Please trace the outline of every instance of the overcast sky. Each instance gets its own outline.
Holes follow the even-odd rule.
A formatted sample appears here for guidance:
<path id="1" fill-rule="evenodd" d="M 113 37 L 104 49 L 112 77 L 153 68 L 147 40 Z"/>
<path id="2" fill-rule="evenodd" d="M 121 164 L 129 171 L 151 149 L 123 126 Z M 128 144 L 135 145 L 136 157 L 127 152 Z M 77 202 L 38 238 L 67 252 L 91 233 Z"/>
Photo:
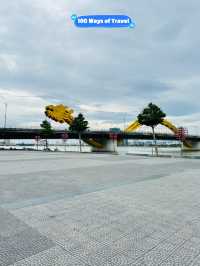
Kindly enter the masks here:
<path id="1" fill-rule="evenodd" d="M 8 102 L 8 126 L 16 126 L 23 127 L 39 125 L 44 116 L 43 111 L 45 105 L 62 103 L 73 108 L 77 112 L 83 112 L 92 126 L 101 128 L 113 126 L 123 126 L 136 117 L 138 113 L 151 101 L 161 106 L 171 120 L 178 126 L 187 126 L 193 133 L 200 131 L 200 110 L 199 106 L 200 96 L 200 43 L 199 26 L 200 0 L 175 0 L 171 1 L 149 0 L 70 0 L 22 0 L 8 1 L 0 0 L 0 122 L 3 126 L 4 102 Z M 72 14 L 82 15 L 97 14 L 126 14 L 136 21 L 136 27 L 132 29 L 81 29 L 74 26 L 70 18 Z"/>

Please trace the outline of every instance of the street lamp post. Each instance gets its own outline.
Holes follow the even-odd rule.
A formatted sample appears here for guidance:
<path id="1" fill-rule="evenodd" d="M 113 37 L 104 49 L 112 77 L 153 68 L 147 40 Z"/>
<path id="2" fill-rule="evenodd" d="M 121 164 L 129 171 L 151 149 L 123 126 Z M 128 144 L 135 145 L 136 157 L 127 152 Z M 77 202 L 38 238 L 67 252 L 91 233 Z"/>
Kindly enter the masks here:
<path id="1" fill-rule="evenodd" d="M 7 124 L 7 108 L 8 104 L 6 103 L 4 103 L 5 107 L 4 120 L 4 128 L 6 128 Z"/>
<path id="2" fill-rule="evenodd" d="M 113 143 L 113 152 L 116 152 L 115 145 L 115 141 L 117 141 L 118 137 L 117 133 L 110 133 L 109 136 Z"/>
<path id="3" fill-rule="evenodd" d="M 62 135 L 62 139 L 64 143 L 65 151 L 66 153 L 66 142 L 68 138 L 68 134 L 67 133 L 63 133 Z"/>
<path id="4" fill-rule="evenodd" d="M 6 103 L 4 103 L 5 108 L 4 117 L 4 129 L 6 129 L 7 125 L 7 108 L 8 104 Z M 6 139 L 4 139 L 4 145 L 8 145 L 6 143 Z"/>
<path id="5" fill-rule="evenodd" d="M 125 113 L 123 118 L 124 126 L 124 132 L 126 128 L 126 118 L 127 114 Z"/>

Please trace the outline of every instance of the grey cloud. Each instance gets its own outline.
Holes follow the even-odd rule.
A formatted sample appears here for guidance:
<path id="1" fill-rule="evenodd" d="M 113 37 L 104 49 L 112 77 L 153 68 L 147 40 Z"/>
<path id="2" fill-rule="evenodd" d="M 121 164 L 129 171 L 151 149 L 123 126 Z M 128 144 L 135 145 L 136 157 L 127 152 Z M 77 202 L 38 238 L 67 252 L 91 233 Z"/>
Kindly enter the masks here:
<path id="1" fill-rule="evenodd" d="M 155 36 L 158 40 L 162 41 L 167 42 L 173 41 L 179 38 L 181 33 L 184 29 L 185 26 L 187 22 L 185 21 L 180 21 L 174 20 L 176 21 L 171 21 L 171 22 L 164 25 L 156 32 Z"/>
<path id="2" fill-rule="evenodd" d="M 175 99 L 173 102 L 169 102 L 162 105 L 162 107 L 169 116 L 175 115 L 174 114 L 175 112 L 176 116 L 179 116 L 190 115 L 194 113 L 194 114 L 198 112 L 199 112 L 199 105 L 190 103 L 186 101 L 180 102 L 179 100 L 175 101 Z"/>
<path id="3" fill-rule="evenodd" d="M 121 112 L 106 112 L 100 111 L 102 112 L 94 112 L 91 114 L 87 114 L 87 117 L 93 120 L 98 120 L 98 119 L 107 121 L 109 122 L 122 123 L 123 123 L 125 119 L 127 121 L 131 120 L 134 120 L 135 118 L 132 114 Z"/>

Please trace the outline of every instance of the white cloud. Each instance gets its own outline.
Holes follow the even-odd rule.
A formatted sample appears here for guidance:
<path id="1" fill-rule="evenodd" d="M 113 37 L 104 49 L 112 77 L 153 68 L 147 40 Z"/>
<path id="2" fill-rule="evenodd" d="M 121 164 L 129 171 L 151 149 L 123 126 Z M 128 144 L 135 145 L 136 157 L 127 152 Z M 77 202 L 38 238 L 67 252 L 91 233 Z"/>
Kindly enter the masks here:
<path id="1" fill-rule="evenodd" d="M 98 112 L 105 112 L 122 113 L 126 113 L 135 112 L 135 109 L 133 107 L 124 105 L 125 104 L 115 103 L 106 103 L 104 104 L 95 104 L 85 105 L 83 104 L 79 105 L 79 108 L 83 111 L 85 111 L 89 113 Z"/>
<path id="2" fill-rule="evenodd" d="M 15 71 L 17 70 L 17 66 L 16 57 L 12 55 L 6 54 L 1 54 L 0 57 L 0 69 L 6 68 L 9 71 Z"/>
<path id="3" fill-rule="evenodd" d="M 41 119 L 44 118 L 44 108 L 48 103 L 48 101 L 46 101 L 42 98 L 29 92 L 21 90 L 9 89 L 11 90 L 0 89 L 0 98 L 1 120 L 1 124 L 3 124 L 5 107 L 4 104 L 7 103 L 7 126 L 10 127 L 17 127 L 23 124 L 24 126 L 27 125 L 27 126 L 31 123 L 33 123 L 29 120 L 35 119 L 39 121 L 36 123 L 40 123 Z"/>

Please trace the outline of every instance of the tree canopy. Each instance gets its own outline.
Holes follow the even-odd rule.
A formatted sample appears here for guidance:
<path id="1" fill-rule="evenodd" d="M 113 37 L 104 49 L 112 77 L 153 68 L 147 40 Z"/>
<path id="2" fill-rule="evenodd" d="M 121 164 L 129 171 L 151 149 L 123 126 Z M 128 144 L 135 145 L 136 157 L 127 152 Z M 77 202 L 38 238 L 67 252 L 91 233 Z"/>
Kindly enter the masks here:
<path id="1" fill-rule="evenodd" d="M 142 125 L 151 126 L 149 127 L 154 127 L 161 123 L 166 116 L 166 114 L 156 105 L 152 103 L 149 103 L 147 107 L 138 115 L 138 122 Z"/>
<path id="2" fill-rule="evenodd" d="M 89 128 L 88 125 L 88 121 L 86 121 L 84 117 L 81 113 L 76 117 L 75 117 L 71 124 L 69 128 L 69 130 L 74 132 L 81 133 L 88 129 Z"/>
<path id="3" fill-rule="evenodd" d="M 42 129 L 42 134 L 43 132 L 44 136 L 48 136 L 52 134 L 53 133 L 53 129 L 52 128 L 51 123 L 46 120 L 44 120 L 40 125 Z"/>

